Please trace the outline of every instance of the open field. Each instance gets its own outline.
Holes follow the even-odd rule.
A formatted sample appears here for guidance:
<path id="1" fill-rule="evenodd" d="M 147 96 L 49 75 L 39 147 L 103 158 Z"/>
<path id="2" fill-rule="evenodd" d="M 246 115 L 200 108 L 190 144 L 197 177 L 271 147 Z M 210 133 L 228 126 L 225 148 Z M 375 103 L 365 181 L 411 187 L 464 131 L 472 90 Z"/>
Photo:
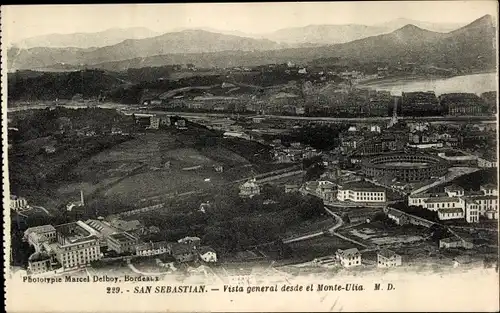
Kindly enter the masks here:
<path id="1" fill-rule="evenodd" d="M 396 226 L 386 227 L 380 222 L 375 222 L 371 223 L 366 223 L 358 225 L 341 233 L 356 240 L 360 239 L 376 245 L 389 246 L 419 242 L 423 240 L 429 235 L 427 229 L 423 227 L 411 226 L 406 226 L 402 227 Z"/>
<path id="2" fill-rule="evenodd" d="M 356 245 L 350 242 L 334 236 L 330 237 L 323 236 L 316 238 L 302 241 L 289 244 L 288 246 L 290 249 L 290 258 L 306 261 L 310 261 L 317 257 L 323 257 L 321 256 L 331 255 L 335 253 L 337 249 L 342 249 L 355 248 L 362 249 L 362 247 Z"/>

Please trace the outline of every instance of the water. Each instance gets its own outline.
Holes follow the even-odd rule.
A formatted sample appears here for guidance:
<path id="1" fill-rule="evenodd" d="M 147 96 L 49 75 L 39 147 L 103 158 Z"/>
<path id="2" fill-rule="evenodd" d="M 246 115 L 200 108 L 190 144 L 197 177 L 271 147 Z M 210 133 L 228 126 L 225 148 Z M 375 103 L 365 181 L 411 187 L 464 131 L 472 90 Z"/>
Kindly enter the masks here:
<path id="1" fill-rule="evenodd" d="M 445 93 L 463 92 L 474 93 L 479 95 L 484 92 L 491 91 L 496 91 L 498 86 L 496 73 L 485 73 L 483 74 L 474 74 L 461 76 L 457 76 L 450 78 L 430 79 L 418 80 L 420 79 L 410 80 L 406 80 L 384 81 L 367 83 L 363 86 L 382 91 L 389 91 L 393 95 L 401 96 L 402 92 L 423 91 L 434 91 L 438 95 Z"/>

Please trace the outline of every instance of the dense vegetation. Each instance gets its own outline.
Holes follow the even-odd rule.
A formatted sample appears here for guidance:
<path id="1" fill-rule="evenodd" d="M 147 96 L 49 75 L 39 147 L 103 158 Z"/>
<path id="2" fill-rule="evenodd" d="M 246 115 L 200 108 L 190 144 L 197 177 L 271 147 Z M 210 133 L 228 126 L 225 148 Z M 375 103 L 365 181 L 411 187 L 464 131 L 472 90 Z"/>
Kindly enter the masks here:
<path id="1" fill-rule="evenodd" d="M 151 240 L 166 240 L 173 241 L 185 236 L 199 236 L 204 243 L 212 246 L 221 252 L 240 251 L 250 246 L 274 241 L 280 239 L 287 229 L 304 221 L 320 216 L 324 214 L 323 204 L 321 200 L 315 197 L 296 194 L 286 194 L 280 189 L 265 184 L 261 196 L 256 196 L 250 199 L 238 198 L 238 189 L 222 190 L 218 191 L 212 198 L 209 209 L 204 213 L 198 212 L 196 206 L 186 213 L 185 209 L 176 213 L 154 212 L 143 214 L 136 217 L 148 225 L 155 225 L 161 229 L 161 233 L 152 235 Z"/>

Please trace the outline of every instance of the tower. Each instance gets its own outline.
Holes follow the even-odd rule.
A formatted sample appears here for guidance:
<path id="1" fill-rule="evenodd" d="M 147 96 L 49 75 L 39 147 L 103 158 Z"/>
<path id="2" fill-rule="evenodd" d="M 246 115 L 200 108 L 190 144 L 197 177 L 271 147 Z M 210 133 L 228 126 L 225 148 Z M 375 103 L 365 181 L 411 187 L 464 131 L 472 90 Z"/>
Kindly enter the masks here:
<path id="1" fill-rule="evenodd" d="M 80 193 L 80 202 L 83 207 L 85 205 L 84 201 L 83 190 L 81 190 Z"/>

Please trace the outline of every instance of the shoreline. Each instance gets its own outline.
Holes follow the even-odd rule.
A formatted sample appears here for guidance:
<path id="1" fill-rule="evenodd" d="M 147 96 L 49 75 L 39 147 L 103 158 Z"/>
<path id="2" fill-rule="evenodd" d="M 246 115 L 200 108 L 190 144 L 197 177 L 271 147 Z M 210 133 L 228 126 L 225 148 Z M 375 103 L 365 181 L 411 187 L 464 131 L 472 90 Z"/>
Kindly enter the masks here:
<path id="1" fill-rule="evenodd" d="M 359 86 L 367 87 L 376 86 L 389 86 L 393 84 L 398 84 L 408 82 L 418 82 L 428 80 L 440 80 L 451 79 L 456 77 L 465 76 L 479 75 L 484 74 L 496 74 L 496 72 L 490 71 L 475 71 L 470 73 L 453 75 L 449 76 L 445 75 L 411 75 L 394 77 L 380 78 L 373 79 L 361 82 L 356 85 Z"/>

